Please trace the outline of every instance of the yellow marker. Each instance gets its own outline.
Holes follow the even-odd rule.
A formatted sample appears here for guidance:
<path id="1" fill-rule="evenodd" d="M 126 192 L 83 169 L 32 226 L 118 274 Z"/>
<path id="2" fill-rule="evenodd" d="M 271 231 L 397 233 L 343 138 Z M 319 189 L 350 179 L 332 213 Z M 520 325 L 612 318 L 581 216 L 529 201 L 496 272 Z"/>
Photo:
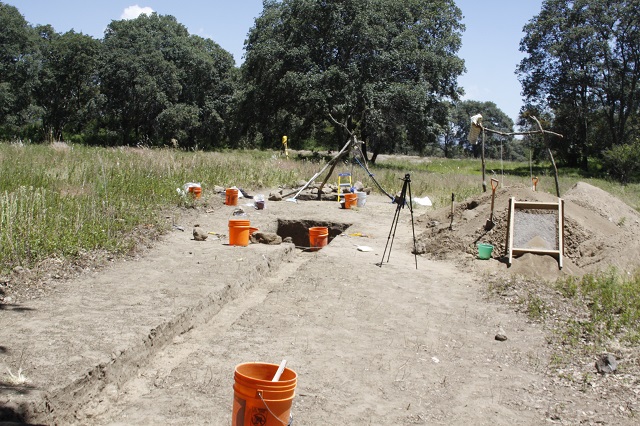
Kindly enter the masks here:
<path id="1" fill-rule="evenodd" d="M 287 158 L 288 160 L 288 152 L 287 141 L 287 137 L 286 135 L 282 137 L 282 143 L 284 146 L 285 155 Z"/>

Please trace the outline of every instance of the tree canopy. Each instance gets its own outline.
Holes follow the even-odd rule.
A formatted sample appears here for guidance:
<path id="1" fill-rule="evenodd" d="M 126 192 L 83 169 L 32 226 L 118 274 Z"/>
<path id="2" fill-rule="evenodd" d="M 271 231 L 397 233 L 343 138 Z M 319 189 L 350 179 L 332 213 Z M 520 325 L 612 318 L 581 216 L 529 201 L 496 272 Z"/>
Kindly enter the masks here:
<path id="1" fill-rule="evenodd" d="M 33 85 L 36 81 L 33 77 L 37 72 L 37 38 L 34 30 L 15 7 L 0 3 L 0 62 L 0 127 L 0 135 L 10 134 L 17 131 L 22 126 L 29 122 L 30 109 L 32 102 L 31 94 Z"/>
<path id="2" fill-rule="evenodd" d="M 589 156 L 601 156 L 602 151 L 615 146 L 632 143 L 638 123 L 640 95 L 640 3 L 635 0 L 544 0 L 541 12 L 524 27 L 525 36 L 522 40 L 520 49 L 528 55 L 521 62 L 517 70 L 523 86 L 523 93 L 529 109 L 550 113 L 553 119 L 553 129 L 565 135 L 565 142 L 557 147 L 562 157 L 567 163 L 587 168 Z"/>
<path id="3" fill-rule="evenodd" d="M 461 13 L 452 0 L 409 0 L 400 2 L 393 0 L 314 1 L 304 0 L 266 0 L 264 10 L 249 33 L 246 45 L 246 58 L 242 68 L 242 80 L 245 86 L 241 109 L 249 113 L 251 120 L 246 131 L 263 137 L 267 145 L 277 143 L 278 136 L 286 131 L 300 139 L 311 136 L 321 137 L 327 126 L 334 126 L 330 134 L 336 144 L 341 145 L 346 139 L 346 132 L 358 132 L 373 152 L 390 151 L 407 146 L 420 152 L 426 143 L 434 143 L 447 122 L 446 100 L 457 100 L 461 92 L 455 80 L 464 70 L 463 61 L 455 55 L 460 47 Z"/>
<path id="4" fill-rule="evenodd" d="M 188 34 L 187 29 L 172 16 L 154 15 L 141 15 L 133 20 L 114 21 L 106 28 L 99 70 L 100 89 L 104 100 L 105 126 L 123 136 L 117 143 L 129 144 L 133 141 L 147 141 L 151 144 L 164 144 L 172 140 L 180 146 L 190 148 L 197 146 L 204 148 L 222 145 L 226 129 L 229 103 L 233 94 L 232 80 L 234 65 L 233 57 L 212 41 Z"/>

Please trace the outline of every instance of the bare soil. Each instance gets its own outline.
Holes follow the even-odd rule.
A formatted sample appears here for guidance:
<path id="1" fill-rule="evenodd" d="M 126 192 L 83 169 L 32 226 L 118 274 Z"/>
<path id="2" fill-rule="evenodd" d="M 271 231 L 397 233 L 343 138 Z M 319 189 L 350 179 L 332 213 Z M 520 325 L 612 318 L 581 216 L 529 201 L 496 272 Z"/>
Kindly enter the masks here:
<path id="1" fill-rule="evenodd" d="M 640 216 L 631 208 L 597 188 L 581 183 L 563 196 L 566 205 L 565 266 L 561 271 L 553 257 L 528 254 L 516 259 L 509 269 L 504 260 L 508 201 L 556 201 L 555 197 L 525 188 L 499 188 L 496 194 L 493 230 L 484 230 L 490 214 L 490 192 L 454 205 L 453 227 L 449 207 L 438 210 L 416 207 L 412 215 L 383 196 L 369 195 L 365 207 L 346 210 L 329 201 L 267 202 L 266 210 L 254 210 L 246 200 L 239 200 L 253 226 L 263 231 L 278 232 L 278 220 L 300 220 L 301 229 L 288 231 L 299 242 L 307 227 L 314 224 L 331 227 L 333 239 L 323 250 L 311 252 L 290 244 L 229 247 L 227 222 L 234 208 L 223 205 L 218 194 L 206 194 L 197 208 L 166 218 L 177 226 L 140 255 L 123 259 L 95 259 L 96 268 L 79 267 L 75 274 L 39 273 L 34 291 L 12 292 L 9 278 L 0 308 L 0 423 L 125 425 L 170 424 L 231 424 L 234 366 L 251 361 L 278 363 L 284 358 L 299 377 L 292 409 L 294 425 L 355 424 L 505 424 L 637 424 L 640 407 L 640 365 L 636 351 L 611 347 L 620 366 L 617 374 L 597 375 L 594 364 L 599 352 L 573 361 L 559 374 L 550 328 L 521 314 L 514 305 L 487 293 L 487 282 L 498 279 L 533 280 L 541 284 L 565 275 L 579 275 L 613 266 L 629 271 L 640 265 Z M 491 260 L 478 260 L 476 243 L 481 241 L 495 245 Z M 191 233 L 195 225 L 209 233 L 206 241 L 195 241 Z M 413 255 L 413 222 L 419 255 Z M 15 271 L 16 280 L 32 271 Z M 390 233 L 396 212 L 399 226 Z"/>

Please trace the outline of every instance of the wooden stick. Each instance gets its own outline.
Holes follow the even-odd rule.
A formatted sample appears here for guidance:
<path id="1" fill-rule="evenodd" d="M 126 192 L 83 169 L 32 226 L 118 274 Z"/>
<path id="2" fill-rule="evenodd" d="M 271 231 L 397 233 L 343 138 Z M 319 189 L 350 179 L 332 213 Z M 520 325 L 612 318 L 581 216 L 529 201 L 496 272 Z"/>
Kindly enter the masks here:
<path id="1" fill-rule="evenodd" d="M 318 200 L 320 200 L 322 193 L 322 189 L 332 174 L 335 167 L 336 167 L 337 163 L 346 153 L 347 148 L 349 148 L 355 140 L 355 135 L 351 134 L 350 138 L 341 150 L 327 165 L 331 164 L 331 168 L 322 182 L 318 188 Z"/>
<path id="2" fill-rule="evenodd" d="M 486 168 L 485 163 L 485 130 L 486 129 L 482 128 L 482 145 L 481 150 L 482 172 L 482 182 L 483 192 L 487 192 L 487 187 L 485 173 Z"/>
<path id="3" fill-rule="evenodd" d="M 532 131 L 520 132 L 503 132 L 483 127 L 485 131 L 492 133 L 504 136 L 527 135 L 531 135 L 538 134 L 542 133 L 549 134 L 563 138 L 563 135 L 551 131 L 545 130 Z"/>
<path id="4" fill-rule="evenodd" d="M 451 230 L 453 229 L 454 213 L 454 207 L 455 195 L 456 194 L 452 193 L 451 200 L 451 218 L 450 225 L 449 229 Z"/>
<path id="5" fill-rule="evenodd" d="M 531 116 L 532 119 L 535 120 L 540 130 L 543 134 L 543 140 L 546 148 L 547 148 L 554 170 L 554 174 L 556 189 L 557 197 L 560 198 L 559 180 L 557 167 L 551 150 L 547 143 L 545 137 L 544 139 L 544 134 L 545 132 L 539 120 L 535 116 Z"/>
<path id="6" fill-rule="evenodd" d="M 300 189 L 289 193 L 282 196 L 283 199 L 293 194 L 297 193 L 294 199 L 307 187 L 318 177 L 332 164 L 335 168 L 335 163 L 339 157 L 343 154 L 347 147 L 349 147 L 351 143 L 350 139 L 344 146 L 339 153 L 335 156 L 318 172 Z M 321 190 L 324 185 L 324 180 L 319 190 L 319 195 L 321 192 Z M 333 168 L 330 170 L 333 171 Z"/>
<path id="7" fill-rule="evenodd" d="M 278 382 L 285 368 L 287 362 L 286 359 L 283 359 L 279 366 L 279 367 L 272 380 L 272 382 Z"/>

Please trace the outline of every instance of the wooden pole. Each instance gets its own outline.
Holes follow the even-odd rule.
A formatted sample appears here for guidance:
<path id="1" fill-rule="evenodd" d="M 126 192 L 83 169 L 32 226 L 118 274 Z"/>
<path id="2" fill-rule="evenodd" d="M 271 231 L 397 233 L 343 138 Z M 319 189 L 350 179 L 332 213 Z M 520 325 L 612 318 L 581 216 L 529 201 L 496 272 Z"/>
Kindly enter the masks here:
<path id="1" fill-rule="evenodd" d="M 331 175 L 332 175 L 333 171 L 339 160 L 341 158 L 346 154 L 347 150 L 352 144 L 355 139 L 355 137 L 352 133 L 350 137 L 345 146 L 341 150 L 327 165 L 331 164 L 331 167 L 325 178 L 321 184 L 318 189 L 318 200 L 321 200 L 322 190 L 325 184 Z"/>
<path id="2" fill-rule="evenodd" d="M 482 182 L 483 192 L 487 192 L 487 187 L 485 175 L 485 171 L 486 167 L 485 162 L 485 130 L 483 126 L 482 133 L 482 145 L 481 149 L 482 169 Z"/>
<path id="3" fill-rule="evenodd" d="M 352 144 L 350 139 L 344 146 L 339 153 L 335 156 L 317 173 L 301 188 L 298 190 L 291 192 L 287 194 L 283 195 L 283 198 L 290 196 L 297 192 L 297 193 L 294 199 L 307 187 L 319 176 L 324 172 L 325 169 L 331 165 L 333 165 L 330 172 L 328 176 L 330 176 L 337 161 L 344 153 L 347 148 Z M 320 198 L 322 186 L 324 185 L 324 180 L 318 192 Z"/>
<path id="4" fill-rule="evenodd" d="M 543 133 L 552 135 L 557 136 L 563 139 L 563 135 L 551 131 L 545 130 L 537 131 L 515 132 L 503 132 L 483 127 L 483 129 L 487 131 L 488 132 L 504 136 L 527 135 L 531 135 Z M 533 118 L 537 121 L 536 117 L 531 117 Z"/>
<path id="5" fill-rule="evenodd" d="M 546 141 L 545 133 L 553 133 L 551 132 L 547 132 L 543 129 L 541 124 L 539 120 L 535 116 L 531 116 L 532 119 L 535 120 L 540 130 L 543 135 L 543 141 L 548 151 L 554 170 L 554 174 L 555 182 L 557 197 L 560 198 L 559 180 L 558 175 L 557 167 L 551 150 Z"/>
<path id="6" fill-rule="evenodd" d="M 484 131 L 504 136 L 524 135 L 543 134 L 543 141 L 548 151 L 554 170 L 555 183 L 557 196 L 560 197 L 559 183 L 557 167 L 552 153 L 546 141 L 545 136 L 548 134 L 563 138 L 563 135 L 550 131 L 544 129 L 536 116 L 530 116 L 537 123 L 539 130 L 535 131 L 519 132 L 503 132 L 482 127 L 483 132 L 482 153 L 482 162 L 483 184 L 483 189 L 486 193 L 485 171 L 484 154 Z"/>

